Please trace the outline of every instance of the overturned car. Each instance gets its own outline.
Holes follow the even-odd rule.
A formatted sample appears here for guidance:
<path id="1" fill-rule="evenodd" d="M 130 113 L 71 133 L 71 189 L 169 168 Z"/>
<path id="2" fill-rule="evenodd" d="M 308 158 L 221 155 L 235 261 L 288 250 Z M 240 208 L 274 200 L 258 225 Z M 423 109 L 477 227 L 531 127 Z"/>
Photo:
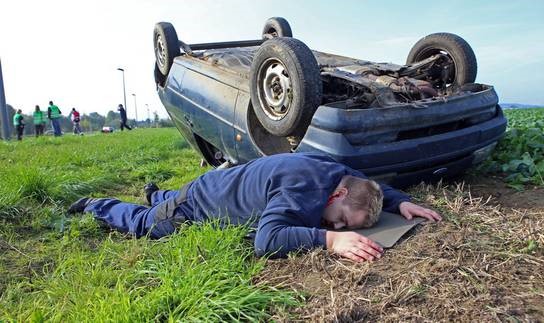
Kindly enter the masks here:
<path id="1" fill-rule="evenodd" d="M 208 163 L 216 167 L 244 163 L 264 155 L 291 152 L 317 152 L 326 154 L 374 178 L 398 187 L 455 175 L 486 158 L 507 127 L 493 86 L 476 83 L 477 62 L 473 51 L 467 42 L 457 35 L 446 33 L 431 34 L 417 42 L 408 55 L 406 65 L 372 62 L 311 50 L 300 40 L 293 38 L 289 23 L 284 18 L 271 18 L 265 24 L 261 39 L 255 40 L 194 44 L 187 44 L 179 40 L 173 25 L 165 22 L 156 24 L 153 38 L 156 58 L 155 79 L 160 99 L 180 132 Z"/>

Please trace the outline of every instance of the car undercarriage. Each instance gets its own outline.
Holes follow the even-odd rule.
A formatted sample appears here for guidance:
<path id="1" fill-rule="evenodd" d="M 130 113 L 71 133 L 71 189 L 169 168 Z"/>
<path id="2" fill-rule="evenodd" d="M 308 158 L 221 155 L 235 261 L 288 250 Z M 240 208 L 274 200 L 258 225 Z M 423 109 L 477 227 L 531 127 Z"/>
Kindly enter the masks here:
<path id="1" fill-rule="evenodd" d="M 264 26 L 263 39 L 187 45 L 178 39 L 173 26 L 167 23 L 159 23 L 154 36 L 156 56 L 155 78 L 159 95 L 172 119 L 183 135 L 212 166 L 240 164 L 264 155 L 291 152 L 314 152 L 327 154 L 339 161 L 398 187 L 414 184 L 422 180 L 434 180 L 459 174 L 471 165 L 485 159 L 505 130 L 506 123 L 493 86 L 475 83 L 477 66 L 474 53 L 466 41 L 457 35 L 446 33 L 431 34 L 417 42 L 408 55 L 406 64 L 378 63 L 311 50 L 302 42 L 292 37 L 289 25 L 283 18 L 271 18 Z"/>

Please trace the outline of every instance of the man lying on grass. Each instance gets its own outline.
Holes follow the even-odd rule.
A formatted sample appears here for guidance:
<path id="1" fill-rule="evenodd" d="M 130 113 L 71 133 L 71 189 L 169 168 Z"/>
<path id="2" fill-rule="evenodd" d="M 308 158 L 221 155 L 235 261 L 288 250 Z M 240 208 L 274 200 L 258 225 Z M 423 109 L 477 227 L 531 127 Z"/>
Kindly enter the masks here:
<path id="1" fill-rule="evenodd" d="M 381 257 L 383 250 L 378 244 L 355 232 L 335 232 L 327 229 L 354 229 L 372 226 L 377 220 L 383 205 L 385 211 L 401 214 L 408 219 L 418 216 L 434 221 L 442 219 L 435 211 L 411 203 L 408 196 L 385 185 L 379 186 L 376 182 L 369 180 L 361 173 L 322 155 L 294 153 L 275 155 L 254 160 L 246 164 L 223 170 L 213 170 L 199 177 L 179 190 L 163 191 L 153 184 L 148 184 L 144 189 L 150 207 L 127 203 L 108 198 L 82 198 L 70 206 L 69 213 L 92 212 L 97 219 L 120 231 L 132 233 L 138 237 L 148 235 L 153 238 L 158 238 L 174 233 L 181 223 L 201 223 L 208 220 L 219 219 L 221 223 L 233 225 L 249 225 L 255 229 L 253 235 L 255 251 L 258 256 L 270 254 L 274 257 L 282 257 L 295 250 L 323 247 L 334 253 L 355 261 L 373 260 Z"/>

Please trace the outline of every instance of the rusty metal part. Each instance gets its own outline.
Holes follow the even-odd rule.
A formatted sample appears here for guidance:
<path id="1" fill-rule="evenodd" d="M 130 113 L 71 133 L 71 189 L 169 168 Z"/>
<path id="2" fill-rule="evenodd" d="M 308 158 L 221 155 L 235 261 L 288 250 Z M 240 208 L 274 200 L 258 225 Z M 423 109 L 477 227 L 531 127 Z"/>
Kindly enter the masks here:
<path id="1" fill-rule="evenodd" d="M 329 76 L 338 78 L 352 82 L 361 85 L 366 88 L 375 95 L 377 101 L 380 106 L 385 106 L 393 104 L 398 103 L 394 96 L 392 90 L 388 87 L 376 82 L 370 78 L 372 75 L 355 75 L 350 73 L 338 71 L 337 69 L 328 69 L 331 71 L 323 71 L 323 68 L 321 74 L 323 76 Z"/>
<path id="2" fill-rule="evenodd" d="M 299 142 L 300 142 L 300 138 L 295 136 L 287 136 L 286 139 L 287 139 L 289 144 L 294 147 L 298 146 Z"/>
<path id="3" fill-rule="evenodd" d="M 397 78 L 387 75 L 382 75 L 378 76 L 370 74 L 364 76 L 372 80 L 377 83 L 389 87 L 393 91 L 399 93 L 405 94 L 411 96 L 419 96 L 422 98 L 426 98 L 438 96 L 438 92 L 434 89 L 431 83 L 426 81 L 422 80 L 413 79 L 408 77 L 403 77 Z"/>
<path id="4" fill-rule="evenodd" d="M 399 76 L 403 76 L 414 77 L 424 74 L 423 69 L 427 68 L 428 66 L 432 64 L 439 59 L 445 55 L 443 54 L 435 54 L 425 59 L 404 67 L 399 71 Z"/>
<path id="5" fill-rule="evenodd" d="M 398 81 L 396 78 L 386 75 L 382 75 L 375 78 L 375 82 L 382 84 L 389 87 L 396 85 Z"/>

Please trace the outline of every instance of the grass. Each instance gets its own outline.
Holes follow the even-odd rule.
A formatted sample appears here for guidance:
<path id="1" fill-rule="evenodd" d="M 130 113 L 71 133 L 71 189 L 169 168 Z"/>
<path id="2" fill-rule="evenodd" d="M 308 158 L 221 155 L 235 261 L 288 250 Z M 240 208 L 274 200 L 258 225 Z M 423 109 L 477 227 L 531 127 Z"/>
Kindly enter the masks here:
<path id="1" fill-rule="evenodd" d="M 220 231 L 215 224 L 182 228 L 177 234 L 160 240 L 136 239 L 101 228 L 90 215 L 69 218 L 65 213 L 67 206 L 81 196 L 115 196 L 132 202 L 143 203 L 142 186 L 146 181 L 157 181 L 162 188 L 175 189 L 207 170 L 199 167 L 199 158 L 180 137 L 176 129 L 139 129 L 131 132 L 55 138 L 26 138 L 21 142 L 0 143 L 0 254 L 0 321 L 78 321 L 249 321 L 266 320 L 273 310 L 283 312 L 285 308 L 299 303 L 299 296 L 291 291 L 278 289 L 274 285 L 253 283 L 255 278 L 262 270 L 264 261 L 254 258 L 252 246 L 244 240 L 248 228 L 234 226 Z"/>
<path id="2" fill-rule="evenodd" d="M 253 260 L 252 249 L 242 242 L 246 231 L 232 227 L 225 230 L 217 230 L 212 224 L 184 228 L 177 234 L 161 241 L 155 241 L 130 239 L 120 240 L 109 237 L 92 247 L 85 247 L 81 242 L 82 226 L 87 226 L 87 234 L 96 235 L 98 231 L 87 218 L 86 223 L 79 223 L 77 229 L 71 229 L 60 244 L 63 250 L 57 250 L 56 264 L 47 275 L 38 275 L 31 281 L 24 282 L 7 290 L 2 298 L 3 308 L 0 312 L 9 320 L 22 321 L 34 318 L 46 318 L 52 321 L 65 322 L 97 321 L 130 322 L 137 321 L 214 320 L 257 320 L 266 318 L 266 310 L 273 304 L 292 305 L 297 302 L 292 294 L 279 291 L 269 286 L 252 284 L 252 278 L 262 270 L 263 262 Z"/>
<path id="3" fill-rule="evenodd" d="M 103 229 L 89 216 L 67 217 L 64 210 L 80 195 L 114 196 L 143 204 L 142 187 L 146 181 L 157 180 L 162 188 L 175 189 L 207 170 L 199 167 L 199 158 L 180 137 L 175 129 L 141 129 L 131 132 L 81 137 L 41 138 L 0 144 L 0 321 L 241 321 L 298 320 L 334 322 L 371 321 L 544 321 L 544 221 L 544 187 L 537 185 L 518 192 L 507 187 L 503 182 L 478 173 L 472 184 L 422 185 L 411 190 L 417 201 L 440 211 L 444 217 L 442 224 L 420 226 L 376 263 L 354 264 L 337 258 L 322 250 L 278 260 L 259 260 L 252 257 L 252 248 L 245 240 L 246 228 L 216 229 L 214 224 L 182 228 L 177 234 L 161 240 L 136 239 Z M 533 160 L 542 155 L 534 140 L 523 131 L 518 141 L 504 140 L 490 161 L 506 163 L 519 158 L 530 148 Z M 523 118 L 510 117 L 511 128 L 521 127 Z M 524 171 L 523 167 L 500 177 L 512 185 L 508 176 Z M 518 112 L 507 111 L 509 117 Z"/>

